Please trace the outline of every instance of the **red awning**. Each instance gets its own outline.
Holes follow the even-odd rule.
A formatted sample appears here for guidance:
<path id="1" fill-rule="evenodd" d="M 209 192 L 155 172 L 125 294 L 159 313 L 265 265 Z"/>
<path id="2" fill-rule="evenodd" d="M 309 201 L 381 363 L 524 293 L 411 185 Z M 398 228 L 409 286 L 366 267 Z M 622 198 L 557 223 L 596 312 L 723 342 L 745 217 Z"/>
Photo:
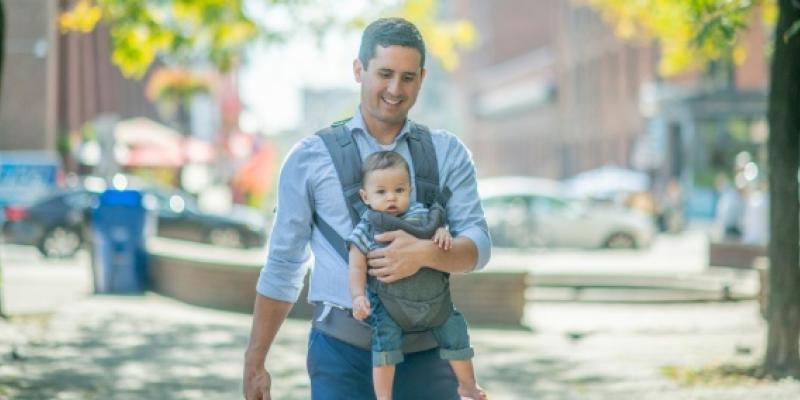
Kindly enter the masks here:
<path id="1" fill-rule="evenodd" d="M 274 145 L 270 142 L 263 145 L 239 170 L 233 180 L 233 185 L 238 189 L 244 191 L 258 193 L 264 193 L 272 188 L 275 175 L 277 151 Z"/>

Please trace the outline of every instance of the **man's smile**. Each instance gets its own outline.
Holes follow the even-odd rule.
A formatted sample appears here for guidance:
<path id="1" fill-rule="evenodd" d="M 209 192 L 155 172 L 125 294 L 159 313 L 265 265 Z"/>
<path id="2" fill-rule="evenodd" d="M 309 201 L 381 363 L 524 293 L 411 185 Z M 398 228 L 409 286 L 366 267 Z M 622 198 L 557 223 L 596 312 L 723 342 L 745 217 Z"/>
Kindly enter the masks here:
<path id="1" fill-rule="evenodd" d="M 386 103 L 391 106 L 398 106 L 403 101 L 402 98 L 394 99 L 391 98 L 386 96 L 382 96 L 382 100 Z"/>

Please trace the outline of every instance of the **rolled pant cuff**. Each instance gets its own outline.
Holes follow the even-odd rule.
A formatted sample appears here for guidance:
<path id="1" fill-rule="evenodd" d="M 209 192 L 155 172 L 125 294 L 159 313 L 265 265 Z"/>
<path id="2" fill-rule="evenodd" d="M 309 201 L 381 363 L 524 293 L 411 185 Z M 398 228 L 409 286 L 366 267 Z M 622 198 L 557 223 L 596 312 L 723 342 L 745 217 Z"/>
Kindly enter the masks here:
<path id="1" fill-rule="evenodd" d="M 404 360 L 404 356 L 402 350 L 391 350 L 393 351 L 379 352 L 372 352 L 372 363 L 374 367 L 399 364 Z"/>
<path id="2" fill-rule="evenodd" d="M 470 359 L 474 357 L 474 349 L 470 347 L 462 349 L 451 350 L 440 348 L 440 358 L 447 360 L 461 360 Z"/>

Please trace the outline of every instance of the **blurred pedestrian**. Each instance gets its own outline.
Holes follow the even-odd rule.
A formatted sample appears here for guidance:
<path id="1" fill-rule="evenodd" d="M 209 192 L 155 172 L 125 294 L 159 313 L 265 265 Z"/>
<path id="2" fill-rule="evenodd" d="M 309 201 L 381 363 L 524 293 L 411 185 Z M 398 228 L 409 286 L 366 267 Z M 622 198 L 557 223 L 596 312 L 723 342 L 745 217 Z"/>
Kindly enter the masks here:
<path id="1" fill-rule="evenodd" d="M 684 199 L 680 183 L 677 178 L 671 177 L 667 182 L 660 197 L 660 209 L 657 218 L 657 223 L 661 232 L 677 233 L 681 231 L 684 225 L 683 206 Z"/>
<path id="2" fill-rule="evenodd" d="M 731 183 L 725 174 L 719 174 L 716 179 L 716 185 L 719 196 L 715 212 L 715 224 L 716 236 L 723 240 L 739 240 L 741 237 L 741 220 L 744 209 L 744 200 L 739 189 Z"/>
<path id="3" fill-rule="evenodd" d="M 749 185 L 747 190 L 742 219 L 742 242 L 751 245 L 766 245 L 769 239 L 769 201 L 766 186 L 766 182 L 756 180 Z"/>
<path id="4" fill-rule="evenodd" d="M 413 197 L 431 189 L 451 194 L 446 204 L 447 226 L 454 236 L 450 251 L 441 250 L 432 240 L 418 239 L 400 230 L 374 236 L 376 240 L 388 243 L 386 247 L 368 253 L 369 274 L 382 282 L 394 282 L 413 275 L 423 266 L 447 272 L 466 272 L 483 268 L 489 260 L 491 243 L 478 195 L 474 167 L 469 152 L 456 136 L 443 130 L 430 130 L 409 120 L 406 115 L 415 102 L 425 76 L 425 45 L 415 25 L 403 19 L 389 18 L 374 21 L 364 30 L 358 58 L 353 62 L 354 77 L 361 86 L 361 101 L 352 118 L 334 126 L 338 132 L 335 143 L 326 142 L 322 135 L 310 135 L 294 147 L 286 159 L 280 173 L 276 214 L 270 239 L 268 258 L 259 278 L 250 341 L 245 356 L 243 382 L 245 399 L 270 399 L 271 378 L 264 364 L 267 353 L 283 321 L 299 295 L 312 253 L 314 262 L 308 298 L 316 307 L 309 340 L 307 366 L 311 382 L 311 399 L 374 399 L 371 376 L 372 356 L 369 347 L 370 328 L 352 317 L 352 301 L 348 287 L 348 266 L 340 251 L 345 245 L 333 246 L 335 237 L 346 237 L 354 229 L 348 202 L 355 209 L 360 205 L 342 197 L 342 183 L 332 160 L 332 145 L 356 149 L 362 158 L 376 151 L 393 150 L 401 154 L 415 169 Z M 456 379 L 447 361 L 441 359 L 432 334 L 428 331 L 407 337 L 404 344 L 405 361 L 397 366 L 396 380 L 406 384 L 394 386 L 397 399 L 459 399 Z M 438 186 L 421 180 L 417 165 L 436 157 L 428 166 L 438 173 Z M 434 149 L 419 161 L 410 151 L 420 146 Z"/>

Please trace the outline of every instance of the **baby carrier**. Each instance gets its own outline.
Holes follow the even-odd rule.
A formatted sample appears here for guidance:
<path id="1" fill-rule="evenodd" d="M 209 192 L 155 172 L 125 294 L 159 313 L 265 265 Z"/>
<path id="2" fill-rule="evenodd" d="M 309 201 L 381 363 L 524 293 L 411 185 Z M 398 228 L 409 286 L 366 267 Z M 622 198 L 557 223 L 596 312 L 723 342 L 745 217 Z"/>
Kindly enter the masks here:
<path id="1" fill-rule="evenodd" d="M 417 200 L 432 211 L 423 225 L 415 225 L 390 215 L 369 210 L 360 198 L 359 191 L 361 187 L 361 158 L 356 143 L 342 122 L 317 133 L 323 140 L 331 156 L 340 181 L 353 226 L 357 224 L 364 212 L 369 211 L 368 217 L 376 233 L 400 229 L 420 238 L 430 238 L 438 227 L 444 224 L 444 206 L 450 195 L 449 189 L 439 190 L 438 164 L 430 133 L 425 126 L 414 124 L 407 137 L 414 172 Z M 368 280 L 369 287 L 378 295 L 387 311 L 405 332 L 419 332 L 429 330 L 444 323 L 452 308 L 449 286 L 449 274 L 423 266 L 415 275 L 389 284 L 381 282 L 370 276 Z M 349 250 L 344 239 L 314 212 L 314 222 L 326 239 L 347 263 Z"/>

